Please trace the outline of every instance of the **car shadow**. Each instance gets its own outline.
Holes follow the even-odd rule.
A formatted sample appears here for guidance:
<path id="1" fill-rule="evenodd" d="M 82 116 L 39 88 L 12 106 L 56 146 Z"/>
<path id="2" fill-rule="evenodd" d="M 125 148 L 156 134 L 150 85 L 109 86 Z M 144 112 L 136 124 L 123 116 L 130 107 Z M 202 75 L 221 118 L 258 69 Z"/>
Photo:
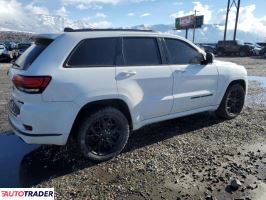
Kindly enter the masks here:
<path id="1" fill-rule="evenodd" d="M 11 186 L 22 187 L 30 187 L 38 184 L 44 181 L 50 180 L 55 178 L 61 176 L 93 166 L 98 164 L 89 161 L 83 158 L 74 145 L 69 144 L 63 147 L 55 146 L 49 146 L 45 145 L 41 146 L 33 145 L 28 145 L 24 143 L 25 147 L 23 152 L 23 148 L 12 145 L 15 152 L 16 150 L 20 157 L 16 163 L 17 166 L 8 173 L 16 172 L 17 177 L 15 177 L 16 183 L 11 184 Z M 130 152 L 143 147 L 148 146 L 179 135 L 188 133 L 192 131 L 201 129 L 222 122 L 213 115 L 208 113 L 199 114 L 158 123 L 144 127 L 139 130 L 132 133 L 129 139 L 129 141 L 126 147 L 122 153 Z M 18 138 L 13 135 L 13 140 L 17 142 Z M 4 185 L 0 182 L 0 186 L 10 186 L 10 184 Z M 0 164 L 0 171 L 3 166 Z M 9 154 L 5 156 L 7 160 Z M 0 152 L 4 150 L 0 148 Z M 9 158 L 14 160 L 14 157 Z"/>

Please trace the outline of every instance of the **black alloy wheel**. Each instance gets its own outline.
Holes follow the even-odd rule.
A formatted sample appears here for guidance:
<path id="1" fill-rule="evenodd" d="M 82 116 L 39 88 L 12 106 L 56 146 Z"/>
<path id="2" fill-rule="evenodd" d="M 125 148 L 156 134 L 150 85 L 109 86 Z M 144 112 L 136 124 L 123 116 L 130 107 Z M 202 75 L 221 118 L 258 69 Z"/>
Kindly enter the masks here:
<path id="1" fill-rule="evenodd" d="M 232 84 L 234 85 L 230 85 L 227 90 L 219 107 L 216 112 L 217 116 L 224 119 L 231 119 L 237 117 L 241 112 L 244 106 L 245 100 L 245 90 L 242 85 L 238 84 Z"/>
<path id="2" fill-rule="evenodd" d="M 97 161 L 102 161 L 107 160 L 117 155 L 122 151 L 126 144 L 129 136 L 129 127 L 128 122 L 123 113 L 118 110 L 119 109 L 109 107 L 108 108 L 104 108 L 92 114 L 86 119 L 83 122 L 80 128 L 78 140 L 80 148 L 84 156 L 92 160 Z"/>

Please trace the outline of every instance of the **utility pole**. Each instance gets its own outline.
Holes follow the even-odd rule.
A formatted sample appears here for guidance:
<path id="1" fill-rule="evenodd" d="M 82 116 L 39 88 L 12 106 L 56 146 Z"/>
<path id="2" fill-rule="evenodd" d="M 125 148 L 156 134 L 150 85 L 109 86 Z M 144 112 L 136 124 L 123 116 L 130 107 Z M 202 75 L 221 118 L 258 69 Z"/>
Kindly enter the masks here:
<path id="1" fill-rule="evenodd" d="M 240 4 L 240 0 L 238 0 L 237 10 L 236 17 L 235 25 L 234 36 L 234 40 L 236 40 L 236 35 L 238 22 L 239 14 Z"/>
<path id="2" fill-rule="evenodd" d="M 186 40 L 188 37 L 188 28 L 186 28 L 185 31 L 186 31 L 185 36 Z"/>
<path id="3" fill-rule="evenodd" d="M 238 23 L 239 13 L 241 0 L 228 0 L 227 10 L 226 17 L 225 25 L 224 36 L 224 41 L 225 41 L 227 36 L 227 32 L 228 20 L 230 12 L 233 6 L 234 5 L 237 11 L 236 14 L 235 26 L 234 31 L 234 38 L 232 39 L 236 40 L 236 36 Z"/>
<path id="4" fill-rule="evenodd" d="M 226 40 L 227 30 L 228 20 L 230 8 L 230 0 L 228 0 L 227 10 L 226 15 L 225 27 L 224 36 L 224 42 Z"/>
<path id="5" fill-rule="evenodd" d="M 193 35 L 193 44 L 195 40 L 195 36 L 196 22 L 197 12 L 195 9 L 194 18 L 194 22 Z"/>

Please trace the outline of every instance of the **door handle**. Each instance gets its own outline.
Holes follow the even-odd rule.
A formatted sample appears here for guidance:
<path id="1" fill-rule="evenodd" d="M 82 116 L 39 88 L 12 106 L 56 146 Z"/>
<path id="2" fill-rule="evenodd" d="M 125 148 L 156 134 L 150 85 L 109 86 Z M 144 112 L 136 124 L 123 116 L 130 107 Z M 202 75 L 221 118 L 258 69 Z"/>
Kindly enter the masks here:
<path id="1" fill-rule="evenodd" d="M 122 74 L 128 76 L 132 75 L 136 75 L 138 73 L 135 71 L 126 71 L 122 72 Z"/>
<path id="2" fill-rule="evenodd" d="M 186 70 L 175 70 L 175 73 L 182 73 L 186 72 Z"/>

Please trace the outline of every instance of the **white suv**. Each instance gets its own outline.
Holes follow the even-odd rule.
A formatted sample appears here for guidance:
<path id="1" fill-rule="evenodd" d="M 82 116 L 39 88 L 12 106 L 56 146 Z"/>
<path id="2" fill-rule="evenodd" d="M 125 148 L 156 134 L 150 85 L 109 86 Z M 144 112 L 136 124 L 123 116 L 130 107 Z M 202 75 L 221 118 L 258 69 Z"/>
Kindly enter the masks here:
<path id="1" fill-rule="evenodd" d="M 151 31 L 127 30 L 112 29 L 108 30 L 101 29 L 95 30 L 91 29 L 74 30 L 69 28 L 63 33 L 57 35 L 53 34 L 37 35 L 34 44 L 14 62 L 8 73 L 9 78 L 13 83 L 13 89 L 9 106 L 9 121 L 13 131 L 27 143 L 65 145 L 70 135 L 76 136 L 77 142 L 83 154 L 88 158 L 98 161 L 107 160 L 120 153 L 128 141 L 129 133 L 148 124 L 206 111 L 215 111 L 220 117 L 228 119 L 236 117 L 241 111 L 244 104 L 247 88 L 247 73 L 244 67 L 232 63 L 213 61 L 213 55 L 205 52 L 190 42 L 180 37 Z"/>

